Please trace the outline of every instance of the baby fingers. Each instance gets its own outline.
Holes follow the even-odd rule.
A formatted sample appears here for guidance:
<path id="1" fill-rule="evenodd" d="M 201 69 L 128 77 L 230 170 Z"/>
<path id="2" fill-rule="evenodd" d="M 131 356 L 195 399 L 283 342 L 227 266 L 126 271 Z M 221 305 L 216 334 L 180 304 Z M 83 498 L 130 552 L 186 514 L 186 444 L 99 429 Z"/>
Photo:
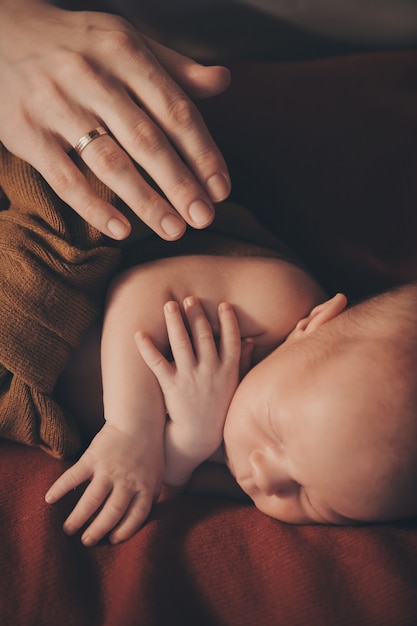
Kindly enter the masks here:
<path id="1" fill-rule="evenodd" d="M 237 365 L 240 359 L 242 346 L 241 341 L 241 335 L 237 317 L 231 304 L 224 302 L 218 306 L 218 311 L 220 326 L 220 354 L 221 360 L 225 363 L 232 363 Z"/>
<path id="2" fill-rule="evenodd" d="M 138 331 L 135 335 L 135 339 L 137 347 L 144 361 L 157 378 L 161 384 L 171 376 L 172 372 L 172 366 L 155 345 L 150 337 L 141 331 Z"/>
<path id="3" fill-rule="evenodd" d="M 45 501 L 49 504 L 54 504 L 70 491 L 91 478 L 92 474 L 92 470 L 89 464 L 84 462 L 84 457 L 82 457 L 76 464 L 71 467 L 56 480 L 47 492 L 45 496 Z"/>
<path id="4" fill-rule="evenodd" d="M 190 327 L 192 338 L 192 342 L 196 358 L 199 362 L 214 363 L 218 361 L 218 355 L 216 343 L 214 338 L 213 329 L 198 299 L 191 295 L 184 300 L 184 309 Z M 176 358 L 174 353 L 175 361 Z"/>
<path id="5" fill-rule="evenodd" d="M 152 504 L 152 494 L 145 492 L 133 492 L 129 489 L 117 488 L 111 489 L 109 484 L 92 482 L 64 524 L 64 530 L 67 534 L 72 535 L 82 528 L 88 521 L 93 519 L 81 536 L 81 540 L 84 545 L 93 546 L 107 535 L 110 531 L 114 530 L 110 539 L 113 544 L 129 539 L 144 523 L 150 512 Z"/>
<path id="6" fill-rule="evenodd" d="M 127 540 L 132 537 L 143 524 L 149 515 L 153 501 L 151 497 L 146 497 L 142 494 L 136 494 L 131 501 L 127 511 L 119 524 L 110 536 L 111 543 L 116 544 Z"/>
<path id="7" fill-rule="evenodd" d="M 184 322 L 179 306 L 175 300 L 165 303 L 164 312 L 168 338 L 173 358 L 178 369 L 185 370 L 189 370 L 195 366 L 195 357 L 192 343 Z M 175 369 L 156 347 L 150 338 L 142 332 L 138 332 L 135 336 L 136 342 L 143 359 L 158 379 L 161 385 L 167 380 L 169 376 L 175 374 Z"/>
<path id="8" fill-rule="evenodd" d="M 112 482 L 103 478 L 95 477 L 88 486 L 73 510 L 64 523 L 63 529 L 66 534 L 71 535 L 76 533 L 91 520 L 91 522 L 84 532 L 81 539 L 84 545 L 92 546 L 102 539 L 111 531 L 116 528 L 111 537 L 112 543 L 116 543 L 129 539 L 142 525 L 150 513 L 154 494 L 145 490 L 138 492 L 126 486 L 114 486 Z M 83 471 L 83 464 L 79 463 L 68 470 L 54 483 L 45 496 L 46 503 L 53 504 L 71 490 L 90 478 L 90 472 Z"/>
<path id="9" fill-rule="evenodd" d="M 150 512 L 152 504 L 152 495 L 144 492 L 134 493 L 126 489 L 116 489 L 110 493 L 106 500 L 103 507 L 83 534 L 81 539 L 84 545 L 89 546 L 94 545 L 104 537 L 111 531 L 116 528 L 111 535 L 110 540 L 113 544 L 129 539 L 144 523 Z"/>
<path id="10" fill-rule="evenodd" d="M 240 330 L 237 318 L 231 305 L 227 303 L 220 304 L 218 309 L 220 342 L 219 350 L 211 322 L 217 327 L 217 321 L 210 321 L 197 298 L 192 295 L 184 299 L 184 311 L 188 324 L 188 330 L 178 303 L 173 301 L 166 303 L 164 310 L 168 338 L 175 365 L 168 361 L 147 335 L 141 332 L 136 333 L 135 337 L 138 348 L 145 362 L 158 379 L 162 387 L 179 372 L 184 373 L 194 371 L 201 365 L 213 368 L 221 364 L 238 364 L 240 356 L 241 346 Z"/>
<path id="11" fill-rule="evenodd" d="M 89 485 L 73 510 L 63 525 L 64 532 L 69 535 L 73 535 L 85 525 L 100 508 L 105 501 L 111 491 L 111 484 L 108 482 L 93 480 Z M 93 545 L 103 537 L 113 526 L 111 526 L 101 534 L 93 529 L 93 533 L 88 533 L 88 528 L 82 539 L 85 545 Z"/>

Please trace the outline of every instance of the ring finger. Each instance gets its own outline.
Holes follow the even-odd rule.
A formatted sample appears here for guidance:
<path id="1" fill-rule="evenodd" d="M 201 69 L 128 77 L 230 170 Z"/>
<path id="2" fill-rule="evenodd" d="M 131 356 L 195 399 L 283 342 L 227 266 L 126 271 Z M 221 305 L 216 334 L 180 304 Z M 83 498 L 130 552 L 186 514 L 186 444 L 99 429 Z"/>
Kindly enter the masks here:
<path id="1" fill-rule="evenodd" d="M 128 155 L 146 171 L 164 193 L 169 202 L 164 207 L 164 214 L 167 210 L 172 214 L 176 210 L 188 224 L 196 228 L 205 228 L 214 218 L 214 207 L 208 196 L 160 128 L 153 122 L 151 118 L 125 94 L 123 99 L 120 95 L 117 116 L 111 103 L 101 102 L 100 111 L 110 130 L 124 150 L 118 157 L 114 151 L 97 153 L 99 145 L 105 147 L 104 141 L 94 141 L 84 153 L 84 159 L 100 179 L 107 182 L 116 166 L 120 168 L 120 173 L 129 179 L 123 182 L 123 189 L 135 191 L 133 175 L 137 182 L 141 176 L 130 161 L 122 160 L 121 154 Z M 130 207 L 145 221 L 150 225 L 145 216 L 146 209 L 142 209 L 137 198 L 130 198 Z M 148 193 L 160 199 L 159 195 L 147 185 Z M 129 169 L 124 165 L 128 162 L 132 165 Z"/>
<path id="2" fill-rule="evenodd" d="M 115 192 L 140 219 L 159 235 L 166 239 L 175 239 L 182 235 L 185 229 L 185 223 L 178 213 L 163 197 L 144 180 L 127 154 L 109 135 L 99 137 L 87 145 L 81 156 L 85 163 L 100 180 Z"/>
<path id="3" fill-rule="evenodd" d="M 184 220 L 196 228 L 203 228 L 211 222 L 214 215 L 214 210 L 210 201 L 202 194 L 198 185 L 190 176 L 186 168 L 161 133 L 156 132 L 159 136 L 159 148 L 148 149 L 141 145 L 141 154 L 136 154 L 136 159 L 158 183 L 162 171 L 164 175 L 164 191 L 171 204 L 164 199 L 140 174 L 126 152 L 109 136 L 98 137 L 84 148 L 82 155 L 83 159 L 96 176 L 116 193 L 133 211 L 145 223 L 161 236 L 167 239 L 175 239 L 182 235 L 185 229 Z"/>

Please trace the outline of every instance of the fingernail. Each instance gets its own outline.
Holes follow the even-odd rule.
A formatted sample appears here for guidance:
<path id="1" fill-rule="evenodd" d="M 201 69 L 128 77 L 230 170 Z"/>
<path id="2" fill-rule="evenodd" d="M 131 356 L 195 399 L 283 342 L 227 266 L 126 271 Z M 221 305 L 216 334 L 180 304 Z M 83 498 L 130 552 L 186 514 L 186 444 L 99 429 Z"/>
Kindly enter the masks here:
<path id="1" fill-rule="evenodd" d="M 172 237 L 176 237 L 182 233 L 184 229 L 184 223 L 179 218 L 172 214 L 168 214 L 163 218 L 161 222 L 161 226 L 164 231 L 168 236 Z"/>
<path id="2" fill-rule="evenodd" d="M 63 527 L 65 534 L 72 536 L 76 531 L 73 526 L 65 524 Z"/>
<path id="3" fill-rule="evenodd" d="M 112 218 L 107 222 L 107 227 L 112 236 L 117 239 L 122 239 L 126 237 L 130 233 L 130 229 L 124 222 L 117 218 Z"/>
<path id="4" fill-rule="evenodd" d="M 192 202 L 189 208 L 189 214 L 191 218 L 195 224 L 202 227 L 208 225 L 212 221 L 214 213 L 212 208 L 202 200 L 197 200 Z"/>
<path id="5" fill-rule="evenodd" d="M 213 202 L 219 202 L 225 199 L 229 195 L 230 191 L 230 184 L 226 177 L 222 174 L 216 173 L 209 178 L 206 183 L 206 189 L 209 195 Z"/>
<path id="6" fill-rule="evenodd" d="M 81 540 L 82 540 L 83 545 L 88 546 L 93 545 L 94 542 L 91 536 L 87 535 L 85 536 L 83 536 Z"/>
<path id="7" fill-rule="evenodd" d="M 197 299 L 193 296 L 189 296 L 184 299 L 184 306 L 188 308 L 190 308 L 195 305 L 197 304 Z"/>

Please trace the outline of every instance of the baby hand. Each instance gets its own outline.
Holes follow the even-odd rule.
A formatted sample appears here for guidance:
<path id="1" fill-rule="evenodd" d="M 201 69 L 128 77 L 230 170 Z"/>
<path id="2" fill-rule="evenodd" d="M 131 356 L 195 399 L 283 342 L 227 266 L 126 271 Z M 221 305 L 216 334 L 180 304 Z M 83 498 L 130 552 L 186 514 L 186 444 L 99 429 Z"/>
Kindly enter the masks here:
<path id="1" fill-rule="evenodd" d="M 87 546 L 93 546 L 111 530 L 110 542 L 117 543 L 127 540 L 142 526 L 149 514 L 154 500 L 158 497 L 163 469 L 163 450 L 161 444 L 149 440 L 145 437 L 138 438 L 130 436 L 112 425 L 105 424 L 80 459 L 59 478 L 48 491 L 45 497 L 47 503 L 53 504 L 70 491 L 86 481 L 91 481 L 84 493 L 64 524 L 64 531 L 69 535 L 73 535 L 96 514 L 82 535 L 82 542 Z"/>
<path id="2" fill-rule="evenodd" d="M 136 340 L 141 355 L 158 380 L 162 390 L 170 420 L 167 424 L 165 434 L 165 450 L 166 466 L 164 481 L 172 485 L 184 484 L 189 478 L 193 470 L 210 456 L 222 443 L 224 422 L 228 407 L 239 380 L 239 365 L 241 350 L 241 339 L 239 325 L 231 304 L 221 303 L 218 309 L 220 336 L 219 347 L 217 347 L 212 328 L 197 298 L 189 297 L 184 300 L 184 309 L 190 330 L 191 338 L 187 330 L 177 302 L 168 302 L 164 309 L 168 335 L 174 362 L 169 362 L 156 347 L 149 337 L 142 333 L 137 333 Z"/>

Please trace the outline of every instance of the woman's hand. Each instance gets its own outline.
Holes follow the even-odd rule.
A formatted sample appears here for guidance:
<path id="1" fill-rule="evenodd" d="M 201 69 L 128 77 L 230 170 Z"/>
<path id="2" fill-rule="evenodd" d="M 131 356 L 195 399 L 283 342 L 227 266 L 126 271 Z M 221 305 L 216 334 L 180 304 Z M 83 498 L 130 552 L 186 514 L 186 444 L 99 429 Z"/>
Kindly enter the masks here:
<path id="1" fill-rule="evenodd" d="M 115 192 L 142 220 L 164 239 L 172 240 L 181 237 L 187 223 L 196 228 L 205 228 L 214 218 L 213 202 L 222 201 L 229 194 L 230 184 L 227 168 L 197 109 L 188 96 L 205 97 L 221 93 L 229 84 L 229 73 L 224 67 L 205 67 L 142 36 L 122 18 L 102 13 L 63 11 L 38 0 L 0 0 L 0 140 L 10 152 L 27 161 L 38 170 L 58 195 L 93 226 L 113 238 L 123 239 L 131 232 L 128 220 L 94 191 L 69 155 L 82 137 L 102 125 L 109 133 L 97 137 L 82 150 L 81 157 L 96 176 Z M 166 200 L 146 182 L 134 165 L 139 164 L 163 191 Z"/>
<path id="2" fill-rule="evenodd" d="M 241 337 L 238 322 L 232 306 L 226 303 L 220 304 L 218 311 L 220 333 L 219 346 L 215 339 L 212 328 L 198 300 L 192 296 L 184 300 L 184 310 L 190 334 L 185 326 L 178 303 L 168 302 L 164 309 L 168 335 L 174 362 L 167 360 L 147 335 L 138 332 L 136 339 L 141 356 L 157 378 L 163 392 L 169 419 L 165 431 L 165 466 L 164 483 L 176 486 L 186 483 L 194 469 L 213 454 L 222 443 L 224 422 L 231 399 L 238 384 L 241 349 Z"/>
<path id="3" fill-rule="evenodd" d="M 106 423 L 93 440 L 86 451 L 77 462 L 55 481 L 45 496 L 47 504 L 53 504 L 70 491 L 88 480 L 89 484 L 72 512 L 64 523 L 64 531 L 71 536 L 87 524 L 82 536 L 82 542 L 87 546 L 94 545 L 111 531 L 110 542 L 117 543 L 127 540 L 142 526 L 149 514 L 153 503 L 158 498 L 163 470 L 163 450 L 162 441 L 155 440 L 154 431 L 150 425 L 149 432 L 141 431 L 136 438 Z"/>

